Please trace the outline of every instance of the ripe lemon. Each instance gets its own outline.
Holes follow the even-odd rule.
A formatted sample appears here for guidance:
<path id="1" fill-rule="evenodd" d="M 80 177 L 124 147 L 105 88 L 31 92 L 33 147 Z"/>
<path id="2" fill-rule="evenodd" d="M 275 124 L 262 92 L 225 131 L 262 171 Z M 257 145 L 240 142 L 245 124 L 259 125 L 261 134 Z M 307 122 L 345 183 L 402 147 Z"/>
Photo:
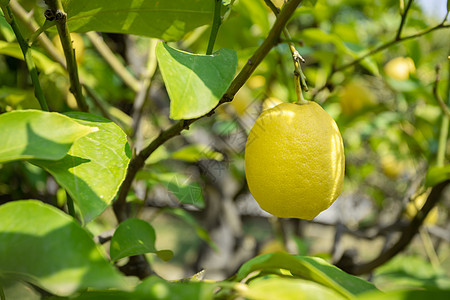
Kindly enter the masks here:
<path id="1" fill-rule="evenodd" d="M 406 214 L 411 220 L 415 217 L 418 212 L 424 205 L 430 192 L 431 191 L 428 191 L 416 197 L 413 201 L 409 202 L 406 208 Z M 424 224 L 429 226 L 434 225 L 437 223 L 439 216 L 438 208 L 436 206 L 431 209 L 424 221 Z"/>
<path id="2" fill-rule="evenodd" d="M 376 97 L 372 91 L 364 85 L 364 82 L 360 80 L 354 80 L 349 83 L 340 91 L 339 96 L 339 101 L 341 108 L 342 114 L 349 116 L 354 114 L 359 111 L 363 108 L 371 105 L 376 102 Z"/>
<path id="3" fill-rule="evenodd" d="M 395 79 L 400 81 L 407 80 L 411 74 L 415 73 L 415 68 L 414 61 L 409 57 L 398 57 L 389 61 L 384 67 L 385 73 L 389 76 Z"/>
<path id="4" fill-rule="evenodd" d="M 342 138 L 334 119 L 315 102 L 301 105 L 289 103 L 283 103 L 262 112 L 251 130 L 246 144 L 245 157 L 245 172 L 250 191 L 261 207 L 268 212 L 276 216 L 286 218 L 297 218 L 311 220 L 330 206 L 342 191 L 344 176 L 344 151 Z"/>

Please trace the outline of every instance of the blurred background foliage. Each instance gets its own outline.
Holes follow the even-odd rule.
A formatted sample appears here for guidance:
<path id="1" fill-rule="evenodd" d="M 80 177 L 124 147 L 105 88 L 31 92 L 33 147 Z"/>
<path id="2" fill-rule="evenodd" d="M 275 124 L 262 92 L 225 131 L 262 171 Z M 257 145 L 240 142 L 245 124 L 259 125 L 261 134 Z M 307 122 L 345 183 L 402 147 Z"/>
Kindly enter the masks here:
<path id="1" fill-rule="evenodd" d="M 312 221 L 275 219 L 260 209 L 250 194 L 245 182 L 244 153 L 246 135 L 262 109 L 264 100 L 291 102 L 295 100 L 292 59 L 284 39 L 273 49 L 232 102 L 221 106 L 212 117 L 199 120 L 187 131 L 158 149 L 148 160 L 127 200 L 133 204 L 134 213 L 154 226 L 157 236 L 157 249 L 171 249 L 175 253 L 172 261 L 164 262 L 151 254 L 147 255 L 156 273 L 167 279 L 188 277 L 205 268 L 205 278 L 222 279 L 232 274 L 243 262 L 260 253 L 283 251 L 303 255 L 314 255 L 342 265 L 349 255 L 354 262 L 374 259 L 396 239 L 423 203 L 419 200 L 430 192 L 423 183 L 428 169 L 436 165 L 440 144 L 439 139 L 444 115 L 432 91 L 436 81 L 436 66 L 441 66 L 437 93 L 444 99 L 448 99 L 449 67 L 449 29 L 436 30 L 420 37 L 396 43 L 352 66 L 341 68 L 372 49 L 394 39 L 400 23 L 400 0 L 318 0 L 314 5 L 299 7 L 288 27 L 293 41 L 306 62 L 302 66 L 310 88 L 305 97 L 319 102 L 337 122 L 344 139 L 346 160 L 346 175 L 343 193 L 331 208 Z M 75 45 L 81 76 L 102 102 L 100 107 L 88 96 L 93 113 L 108 114 L 130 137 L 130 143 L 139 149 L 173 122 L 169 119 L 169 100 L 159 71 L 154 74 L 146 102 L 139 108 L 142 118 L 136 120 L 135 94 L 109 66 L 85 34 L 76 34 L 79 46 Z M 401 287 L 450 288 L 449 208 L 450 198 L 447 192 L 445 199 L 438 204 L 407 250 L 368 276 L 382 289 L 393 289 Z M 229 48 L 237 51 L 240 69 L 267 35 L 276 18 L 262 0 L 237 0 L 230 11 L 224 10 L 225 20 L 218 33 L 215 49 Z M 9 45 L 15 38 L 4 19 L 0 17 L 0 111 L 38 108 L 19 48 Z M 41 169 L 27 163 L 10 163 L 0 167 L 0 203 L 32 197 L 65 209 L 65 193 L 50 176 Z M 64 71 L 37 45 L 33 54 L 40 72 L 39 76 L 51 110 L 63 112 L 76 109 L 76 102 L 68 91 L 69 83 Z M 142 37 L 113 34 L 101 34 L 104 40 L 117 56 L 137 78 L 142 77 L 151 39 Z M 413 1 L 401 35 L 406 36 L 437 26 L 445 19 L 445 1 Z M 205 26 L 196 29 L 171 46 L 194 53 L 205 53 L 211 27 Z M 111 209 L 87 227 L 95 236 L 116 227 L 116 222 Z M 40 0 L 18 1 L 39 20 L 44 6 Z M 449 142 L 443 162 L 448 164 Z M 279 7 L 284 1 L 274 1 Z M 57 33 L 50 31 L 51 39 Z"/>

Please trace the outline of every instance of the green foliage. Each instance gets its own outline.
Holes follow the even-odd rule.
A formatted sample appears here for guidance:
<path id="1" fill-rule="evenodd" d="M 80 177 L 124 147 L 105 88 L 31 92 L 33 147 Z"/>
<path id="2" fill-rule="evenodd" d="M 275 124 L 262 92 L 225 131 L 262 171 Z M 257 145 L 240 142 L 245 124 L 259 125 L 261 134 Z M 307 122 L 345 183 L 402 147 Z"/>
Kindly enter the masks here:
<path id="1" fill-rule="evenodd" d="M 64 188 L 74 200 L 82 220 L 86 223 L 92 220 L 103 212 L 113 200 L 125 176 L 128 163 L 131 155 L 125 133 L 114 123 L 104 118 L 84 113 L 71 112 L 66 114 L 80 124 L 94 128 L 98 130 L 77 140 L 63 159 L 55 161 L 32 160 L 32 163 L 43 168 L 53 175 L 56 181 Z"/>
<path id="2" fill-rule="evenodd" d="M 0 206 L 0 275 L 19 280 L 26 280 L 58 295 L 70 295 L 77 291 L 90 287 L 99 289 L 112 287 L 124 287 L 122 279 L 118 272 L 109 264 L 102 251 L 93 241 L 89 233 L 84 229 L 72 218 L 55 208 L 36 200 L 17 201 Z"/>
<path id="3" fill-rule="evenodd" d="M 112 261 L 116 261 L 122 258 L 130 256 L 148 253 L 154 253 L 167 262 L 174 254 L 169 250 L 156 250 L 155 245 L 156 235 L 152 226 L 146 222 L 136 218 L 132 218 L 121 223 L 116 230 L 111 240 L 110 253 Z"/>
<path id="4" fill-rule="evenodd" d="M 80 138 L 98 129 L 86 126 L 78 123 L 73 119 L 58 113 L 51 113 L 34 110 L 27 110 L 25 111 L 14 111 L 0 115 L 0 126 L 2 129 L 0 132 L 0 139 L 3 141 L 0 147 L 0 162 L 7 162 L 17 160 L 31 159 L 58 160 L 64 157 L 68 152 L 74 142 Z"/>
<path id="5" fill-rule="evenodd" d="M 89 0 L 79 0 L 75 1 L 63 0 L 62 3 L 68 15 L 68 25 L 72 31 L 78 32 L 97 31 L 132 34 L 159 38 L 168 41 L 172 41 L 182 39 L 183 35 L 197 27 L 203 25 L 208 24 L 212 18 L 213 5 L 212 1 L 204 0 L 195 0 L 187 2 L 182 0 L 162 1 L 155 0 L 139 1 L 103 0 L 94 2 Z"/>
<path id="6" fill-rule="evenodd" d="M 229 49 L 222 49 L 212 55 L 196 55 L 174 49 L 163 43 L 159 43 L 156 49 L 156 53 L 163 78 L 171 100 L 170 117 L 175 120 L 196 118 L 206 114 L 217 105 L 220 99 L 230 84 L 236 71 L 237 59 L 235 52 Z"/>

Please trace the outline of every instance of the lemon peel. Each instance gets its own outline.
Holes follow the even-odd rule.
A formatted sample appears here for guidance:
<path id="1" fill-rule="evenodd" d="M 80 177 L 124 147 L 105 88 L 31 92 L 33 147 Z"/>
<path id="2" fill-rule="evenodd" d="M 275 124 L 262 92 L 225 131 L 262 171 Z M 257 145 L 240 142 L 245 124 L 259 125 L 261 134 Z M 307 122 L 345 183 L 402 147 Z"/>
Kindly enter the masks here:
<path id="1" fill-rule="evenodd" d="M 250 191 L 262 209 L 276 216 L 286 218 L 297 218 L 311 220 L 332 204 L 342 191 L 344 176 L 344 151 L 342 138 L 336 123 L 326 111 L 314 101 L 301 105 L 290 103 L 283 103 L 262 112 L 251 130 L 247 140 L 245 154 L 245 172 Z"/>

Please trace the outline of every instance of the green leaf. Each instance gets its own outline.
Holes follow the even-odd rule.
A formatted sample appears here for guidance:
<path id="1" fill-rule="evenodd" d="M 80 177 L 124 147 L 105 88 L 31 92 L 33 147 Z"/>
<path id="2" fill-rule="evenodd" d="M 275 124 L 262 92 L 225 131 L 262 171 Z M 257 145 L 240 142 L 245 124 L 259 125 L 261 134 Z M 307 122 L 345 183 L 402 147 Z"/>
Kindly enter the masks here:
<path id="1" fill-rule="evenodd" d="M 161 259 L 166 260 L 170 259 L 173 255 L 172 251 L 166 250 L 161 251 L 162 257 L 158 255 L 159 251 L 156 250 L 155 245 L 156 235 L 154 229 L 149 223 L 139 219 L 131 218 L 121 223 L 115 232 L 111 240 L 110 251 L 111 260 L 116 261 L 122 258 L 130 256 L 148 253 L 156 253 Z"/>
<path id="2" fill-rule="evenodd" d="M 71 112 L 66 114 L 80 124 L 98 128 L 98 131 L 92 133 L 79 139 L 75 142 L 66 156 L 62 159 L 54 162 L 50 161 L 34 160 L 31 162 L 45 169 L 54 176 L 56 181 L 67 191 L 74 200 L 77 209 L 83 220 L 87 223 L 102 213 L 114 198 L 121 184 L 125 177 L 127 168 L 131 155 L 129 147 L 125 133 L 114 123 L 104 118 L 85 113 L 75 112 Z"/>
<path id="3" fill-rule="evenodd" d="M 204 115 L 216 106 L 230 84 L 236 71 L 237 65 L 237 56 L 234 50 L 226 49 L 222 49 L 212 55 L 197 55 L 174 49 L 163 43 L 159 43 L 156 48 L 156 54 L 163 78 L 171 101 L 170 110 L 170 117 L 173 119 L 190 119 L 199 117 Z"/>
<path id="4" fill-rule="evenodd" d="M 157 0 L 135 1 L 111 0 L 79 0 L 75 1 L 67 0 L 63 0 L 62 2 L 68 17 L 68 26 L 72 31 L 81 32 L 96 31 L 131 34 L 152 37 L 170 41 L 180 40 L 186 33 L 200 26 L 211 23 L 213 13 L 214 2 L 209 0 L 194 0 L 190 1 L 178 0 L 163 1 Z"/>
<path id="5" fill-rule="evenodd" d="M 5 6 L 9 4 L 10 0 L 0 0 L 0 5 L 4 5 Z"/>
<path id="6" fill-rule="evenodd" d="M 428 170 L 425 181 L 425 185 L 429 187 L 432 187 L 446 180 L 450 179 L 450 164 L 448 164 L 442 167 L 432 167 Z"/>
<path id="7" fill-rule="evenodd" d="M 138 285 L 135 291 L 135 295 L 145 296 L 145 299 L 170 299 L 174 300 L 191 299 L 197 299 L 206 300 L 213 299 L 214 291 L 216 289 L 217 285 L 213 283 L 201 282 L 196 282 L 192 281 L 188 282 L 170 282 L 155 276 L 147 277 L 140 285 Z"/>
<path id="8" fill-rule="evenodd" d="M 0 115 L 0 151 L 0 163 L 17 160 L 30 159 L 34 159 L 57 160 L 62 158 L 66 155 L 74 141 L 98 129 L 91 127 L 80 124 L 68 117 L 57 113 L 53 113 L 35 110 L 25 110 L 23 111 L 14 111 L 6 113 Z"/>
<path id="9" fill-rule="evenodd" d="M 168 189 L 172 195 L 176 197 L 180 203 L 186 204 L 193 205 L 199 208 L 205 208 L 205 202 L 203 197 L 202 190 L 199 184 L 195 182 L 191 182 L 189 178 L 183 175 L 184 174 L 170 172 L 168 173 L 159 173 L 154 171 L 150 172 L 143 170 L 138 173 L 137 178 L 140 179 L 145 179 L 152 183 L 158 183 L 162 185 Z"/>
<path id="10" fill-rule="evenodd" d="M 8 203 L 0 206 L 0 276 L 28 281 L 58 295 L 69 295 L 78 290 L 89 288 L 105 289 L 113 287 L 118 288 L 123 286 L 122 277 L 105 258 L 101 249 L 94 242 L 88 232 L 84 229 L 72 218 L 54 207 L 35 200 L 23 200 Z"/>
<path id="11" fill-rule="evenodd" d="M 251 273 L 258 270 L 263 270 L 284 269 L 288 270 L 295 276 L 314 281 L 334 290 L 343 295 L 350 298 L 356 295 L 372 290 L 376 290 L 374 285 L 360 278 L 348 274 L 343 271 L 319 258 L 303 256 L 296 256 L 283 253 L 272 253 L 270 254 L 262 255 L 254 258 L 246 262 L 239 270 L 237 274 L 236 281 L 241 281 Z"/>
<path id="12" fill-rule="evenodd" d="M 37 68 L 41 71 L 46 74 L 50 74 L 54 73 L 65 74 L 64 70 L 59 64 L 54 61 L 50 59 L 44 54 L 37 50 L 38 49 L 31 48 L 32 58 L 35 63 Z M 2 54 L 17 58 L 17 59 L 24 60 L 23 52 L 22 52 L 18 43 L 9 43 L 4 41 L 0 41 L 0 54 Z"/>
<path id="13" fill-rule="evenodd" d="M 270 278 L 268 279 L 256 279 L 251 282 L 248 289 L 244 290 L 243 296 L 249 299 L 253 299 L 257 300 L 262 299 L 281 299 L 286 300 L 309 299 L 320 300 L 337 299 L 335 300 L 346 299 L 334 291 L 320 284 L 310 281 L 300 279 L 280 278 Z"/>
<path id="14" fill-rule="evenodd" d="M 174 159 L 180 160 L 188 162 L 197 162 L 203 159 L 211 159 L 220 161 L 223 160 L 223 154 L 215 151 L 209 146 L 205 145 L 195 144 L 197 145 L 190 145 L 180 149 L 172 153 L 170 157 Z"/>
<path id="15" fill-rule="evenodd" d="M 209 235 L 209 234 L 204 228 L 200 226 L 195 218 L 185 210 L 180 208 L 168 208 L 163 210 L 173 215 L 178 217 L 194 228 L 195 228 L 197 235 L 203 240 L 207 243 L 208 243 L 211 248 L 216 251 L 219 251 L 217 246 L 214 242 Z"/>

